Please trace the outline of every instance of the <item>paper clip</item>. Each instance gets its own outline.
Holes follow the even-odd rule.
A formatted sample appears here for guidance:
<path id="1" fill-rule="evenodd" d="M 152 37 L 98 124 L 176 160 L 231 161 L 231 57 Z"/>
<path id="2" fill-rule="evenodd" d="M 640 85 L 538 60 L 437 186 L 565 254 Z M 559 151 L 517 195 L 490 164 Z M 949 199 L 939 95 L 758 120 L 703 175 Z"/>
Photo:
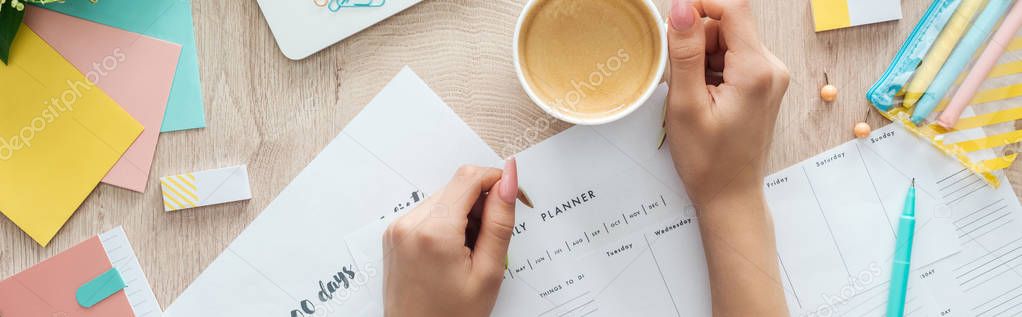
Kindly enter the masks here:
<path id="1" fill-rule="evenodd" d="M 332 12 L 337 12 L 343 8 L 362 8 L 377 7 L 381 7 L 386 4 L 386 0 L 367 0 L 364 2 L 357 2 L 350 0 L 329 0 L 328 9 Z"/>
<path id="2" fill-rule="evenodd" d="M 87 282 L 76 290 L 76 298 L 79 305 L 85 308 L 90 308 L 116 293 L 126 288 L 127 286 L 119 272 L 116 268 L 111 268 L 97 277 Z"/>

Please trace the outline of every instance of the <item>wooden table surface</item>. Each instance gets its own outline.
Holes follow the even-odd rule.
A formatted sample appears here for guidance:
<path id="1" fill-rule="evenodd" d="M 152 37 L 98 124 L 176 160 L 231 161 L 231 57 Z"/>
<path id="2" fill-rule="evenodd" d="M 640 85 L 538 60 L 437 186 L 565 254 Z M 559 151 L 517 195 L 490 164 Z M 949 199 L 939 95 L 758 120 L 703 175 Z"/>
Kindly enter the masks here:
<path id="1" fill-rule="evenodd" d="M 521 89 L 512 66 L 511 43 L 514 25 L 525 0 L 428 0 L 303 61 L 290 61 L 280 53 L 255 1 L 195 1 L 193 10 L 208 128 L 162 135 L 148 187 L 144 195 L 106 185 L 99 186 L 46 248 L 40 247 L 5 217 L 0 220 L 0 277 L 9 277 L 93 235 L 123 224 L 161 305 L 167 307 L 367 103 L 404 65 L 410 65 L 499 155 L 510 155 L 570 127 L 560 122 L 534 134 L 521 132 L 546 127 L 538 122 L 552 119 L 531 103 Z M 851 139 L 851 126 L 862 119 L 868 106 L 863 96 L 888 63 L 930 1 L 903 0 L 903 20 L 814 34 L 809 1 L 750 0 L 765 44 L 791 69 L 792 81 L 781 111 L 768 167 L 773 172 Z M 250 201 L 164 214 L 157 177 L 248 163 L 254 199 Z M 828 105 L 819 101 L 818 93 L 826 72 L 842 94 L 836 103 Z M 1013 184 L 1022 179 L 1022 169 L 1017 164 L 1008 172 Z M 874 113 L 867 121 L 875 127 L 888 123 Z M 670 0 L 657 0 L 664 11 Z"/>

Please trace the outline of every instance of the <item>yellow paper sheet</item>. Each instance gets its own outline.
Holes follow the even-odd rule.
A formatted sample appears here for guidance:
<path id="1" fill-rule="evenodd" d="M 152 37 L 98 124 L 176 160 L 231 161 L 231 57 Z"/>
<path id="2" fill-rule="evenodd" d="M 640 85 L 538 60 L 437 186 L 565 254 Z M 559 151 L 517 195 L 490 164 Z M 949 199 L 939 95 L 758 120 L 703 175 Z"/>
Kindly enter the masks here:
<path id="1" fill-rule="evenodd" d="M 0 65 L 0 149 L 0 211 L 41 245 L 46 246 L 53 237 L 140 133 L 143 127 L 100 89 L 92 84 L 76 69 L 26 26 L 22 24 L 14 42 L 9 65 Z"/>

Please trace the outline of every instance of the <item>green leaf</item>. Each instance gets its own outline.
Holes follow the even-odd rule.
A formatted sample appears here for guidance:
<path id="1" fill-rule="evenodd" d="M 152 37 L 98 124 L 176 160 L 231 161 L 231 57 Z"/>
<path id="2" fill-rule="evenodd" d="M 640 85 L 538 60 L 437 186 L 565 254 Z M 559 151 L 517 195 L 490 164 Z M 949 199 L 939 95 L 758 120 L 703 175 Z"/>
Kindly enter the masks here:
<path id="1" fill-rule="evenodd" d="M 8 63 L 10 51 L 24 15 L 24 11 L 20 11 L 5 4 L 5 7 L 0 12 L 0 59 L 4 64 Z"/>

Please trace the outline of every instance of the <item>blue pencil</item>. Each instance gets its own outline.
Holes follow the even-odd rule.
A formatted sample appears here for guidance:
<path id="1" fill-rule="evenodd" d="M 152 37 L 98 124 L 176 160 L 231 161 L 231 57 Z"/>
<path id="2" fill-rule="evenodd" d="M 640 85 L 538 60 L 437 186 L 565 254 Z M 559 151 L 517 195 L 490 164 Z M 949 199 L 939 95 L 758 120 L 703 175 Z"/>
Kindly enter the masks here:
<path id="1" fill-rule="evenodd" d="M 970 62 L 972 58 L 993 31 L 1000 20 L 1006 13 L 1013 2 L 1009 0 L 991 0 L 976 19 L 972 27 L 961 40 L 954 50 L 916 106 L 911 119 L 915 124 L 919 124 L 928 117 L 958 78 L 960 74 Z"/>

